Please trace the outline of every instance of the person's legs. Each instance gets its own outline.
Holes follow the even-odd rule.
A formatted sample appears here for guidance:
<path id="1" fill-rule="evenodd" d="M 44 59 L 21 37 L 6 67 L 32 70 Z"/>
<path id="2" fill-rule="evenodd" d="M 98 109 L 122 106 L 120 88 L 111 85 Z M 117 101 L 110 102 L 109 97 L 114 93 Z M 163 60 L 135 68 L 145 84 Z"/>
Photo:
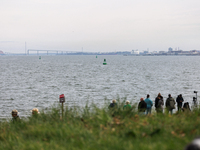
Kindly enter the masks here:
<path id="1" fill-rule="evenodd" d="M 138 113 L 140 116 L 144 116 L 145 114 L 145 112 L 140 112 Z"/>
<path id="2" fill-rule="evenodd" d="M 171 116 L 173 113 L 173 109 L 170 110 Z"/>
<path id="3" fill-rule="evenodd" d="M 180 110 L 180 109 L 179 105 L 177 105 L 178 109 L 179 112 Z"/>
<path id="4" fill-rule="evenodd" d="M 162 114 L 163 112 L 163 110 L 158 108 L 156 110 L 158 114 Z"/>
<path id="5" fill-rule="evenodd" d="M 149 114 L 151 114 L 151 106 L 149 109 Z"/>
<path id="6" fill-rule="evenodd" d="M 146 113 L 147 114 L 151 114 L 151 108 L 147 108 Z"/>
<path id="7" fill-rule="evenodd" d="M 182 105 L 183 104 L 179 104 L 177 105 L 178 107 L 178 111 L 181 111 Z"/>

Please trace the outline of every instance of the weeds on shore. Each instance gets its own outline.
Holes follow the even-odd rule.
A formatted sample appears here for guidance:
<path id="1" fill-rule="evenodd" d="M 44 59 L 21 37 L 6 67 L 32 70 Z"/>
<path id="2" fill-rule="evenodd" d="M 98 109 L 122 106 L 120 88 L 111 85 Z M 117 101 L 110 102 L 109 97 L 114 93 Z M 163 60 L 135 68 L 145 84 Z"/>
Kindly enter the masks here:
<path id="1" fill-rule="evenodd" d="M 22 119 L 18 122 L 1 122 L 0 127 L 0 149 L 49 149 L 66 149 L 75 150 L 79 149 L 94 150 L 125 149 L 146 150 L 150 149 L 155 150 L 182 150 L 192 139 L 200 134 L 200 110 L 197 109 L 192 112 L 185 113 L 181 112 L 173 115 L 163 114 L 158 115 L 154 113 L 152 115 L 144 116 L 139 116 L 137 112 L 136 105 L 133 105 L 131 109 L 127 110 L 123 110 L 123 103 L 118 102 L 118 108 L 110 111 L 107 106 L 100 108 L 93 104 L 90 107 L 86 105 L 84 108 L 71 108 L 67 107 L 65 108 L 64 117 L 61 119 L 59 107 L 54 107 L 47 113 L 41 112 L 40 114 L 32 116 L 26 119 Z"/>

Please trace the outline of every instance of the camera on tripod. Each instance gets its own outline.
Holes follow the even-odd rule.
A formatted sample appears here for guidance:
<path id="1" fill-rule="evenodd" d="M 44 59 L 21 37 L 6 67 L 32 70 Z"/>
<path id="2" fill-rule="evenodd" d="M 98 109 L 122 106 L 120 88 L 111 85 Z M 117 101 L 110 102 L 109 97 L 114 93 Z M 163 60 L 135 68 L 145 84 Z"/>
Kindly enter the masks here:
<path id="1" fill-rule="evenodd" d="M 195 94 L 196 92 L 196 97 L 193 97 L 193 102 L 195 107 L 197 107 L 197 91 L 194 91 Z"/>
<path id="2" fill-rule="evenodd" d="M 193 97 L 193 101 L 196 101 L 197 98 L 195 97 Z"/>

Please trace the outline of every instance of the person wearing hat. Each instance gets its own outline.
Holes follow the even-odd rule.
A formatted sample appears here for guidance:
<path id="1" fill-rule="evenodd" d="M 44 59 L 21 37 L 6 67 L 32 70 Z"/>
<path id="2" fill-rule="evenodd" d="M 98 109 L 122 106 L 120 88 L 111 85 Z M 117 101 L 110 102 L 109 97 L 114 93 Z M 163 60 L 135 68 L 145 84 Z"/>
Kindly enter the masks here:
<path id="1" fill-rule="evenodd" d="M 34 108 L 31 110 L 32 114 L 32 115 L 39 114 L 40 113 L 38 109 L 36 108 Z"/>
<path id="2" fill-rule="evenodd" d="M 126 103 L 126 105 L 124 105 L 123 109 L 131 109 L 130 101 L 127 100 Z"/>
<path id="3" fill-rule="evenodd" d="M 13 109 L 11 113 L 12 115 L 12 121 L 14 122 L 15 121 L 19 121 L 20 119 L 18 113 L 18 112 L 15 108 L 14 111 Z"/>

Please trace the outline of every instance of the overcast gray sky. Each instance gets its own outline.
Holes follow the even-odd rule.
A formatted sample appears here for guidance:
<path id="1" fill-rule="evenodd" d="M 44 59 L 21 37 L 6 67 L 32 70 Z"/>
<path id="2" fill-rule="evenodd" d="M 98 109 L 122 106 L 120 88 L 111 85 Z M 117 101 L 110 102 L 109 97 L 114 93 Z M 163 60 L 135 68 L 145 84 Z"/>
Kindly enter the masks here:
<path id="1" fill-rule="evenodd" d="M 87 51 L 101 52 L 106 51 L 131 51 L 132 49 L 145 50 L 149 48 L 150 51 L 167 51 L 169 47 L 182 49 L 183 50 L 190 50 L 195 49 L 200 50 L 200 0 L 0 0 L 0 50 L 7 52 L 13 52 L 20 53 L 25 51 L 25 40 L 27 44 L 27 49 L 56 50 L 79 51 Z"/>

